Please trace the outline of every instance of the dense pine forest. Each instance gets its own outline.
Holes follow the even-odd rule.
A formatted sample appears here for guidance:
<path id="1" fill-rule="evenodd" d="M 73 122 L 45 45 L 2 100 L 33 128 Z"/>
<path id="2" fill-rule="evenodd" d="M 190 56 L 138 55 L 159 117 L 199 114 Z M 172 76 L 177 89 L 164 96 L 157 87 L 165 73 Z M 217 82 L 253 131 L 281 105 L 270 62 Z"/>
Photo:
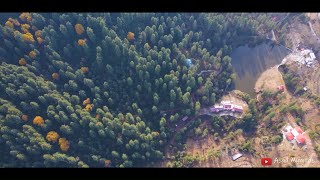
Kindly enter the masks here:
<path id="1" fill-rule="evenodd" d="M 172 126 L 185 116 L 194 116 L 200 108 L 212 105 L 233 88 L 234 76 L 230 55 L 233 49 L 239 45 L 247 43 L 257 43 L 265 38 L 265 34 L 270 32 L 276 25 L 269 14 L 240 13 L 99 13 L 22 13 L 16 17 L 10 17 L 0 27 L 0 167 L 145 167 L 164 158 L 164 149 L 173 133 Z M 210 73 L 198 74 L 209 69 Z"/>

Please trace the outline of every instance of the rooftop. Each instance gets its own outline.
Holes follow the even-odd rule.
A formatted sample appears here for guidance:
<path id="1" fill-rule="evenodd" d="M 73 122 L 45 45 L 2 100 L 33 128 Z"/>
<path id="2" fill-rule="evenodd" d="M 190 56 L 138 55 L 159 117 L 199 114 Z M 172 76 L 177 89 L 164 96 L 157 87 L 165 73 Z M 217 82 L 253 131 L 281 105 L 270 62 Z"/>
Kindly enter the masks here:
<path id="1" fill-rule="evenodd" d="M 296 138 L 296 141 L 300 144 L 306 143 L 305 142 L 305 138 L 303 134 L 299 134 Z"/>
<path id="2" fill-rule="evenodd" d="M 232 160 L 234 161 L 238 159 L 244 155 L 240 153 L 238 153 L 232 156 Z"/>
<path id="3" fill-rule="evenodd" d="M 287 132 L 286 135 L 287 140 L 292 141 L 294 139 L 294 135 L 290 132 Z"/>
<path id="4" fill-rule="evenodd" d="M 302 49 L 297 48 L 300 50 L 298 54 L 298 57 L 294 60 L 309 67 L 315 62 L 316 57 L 312 50 L 308 49 L 300 48 Z"/>
<path id="5" fill-rule="evenodd" d="M 289 141 L 296 140 L 297 142 L 297 143 L 301 144 L 305 143 L 305 136 L 303 135 L 304 133 L 302 129 L 298 126 L 294 128 L 290 125 L 289 125 L 285 127 L 284 132 L 286 133 L 284 133 L 288 141 L 289 139 Z"/>

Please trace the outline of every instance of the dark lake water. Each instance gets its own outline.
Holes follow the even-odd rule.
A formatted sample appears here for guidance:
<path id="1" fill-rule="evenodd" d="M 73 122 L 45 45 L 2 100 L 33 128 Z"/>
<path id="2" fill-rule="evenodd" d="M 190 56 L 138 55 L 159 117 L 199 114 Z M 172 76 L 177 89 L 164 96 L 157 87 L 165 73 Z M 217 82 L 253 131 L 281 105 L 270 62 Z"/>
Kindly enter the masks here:
<path id="1" fill-rule="evenodd" d="M 272 45 L 269 43 L 264 43 L 254 47 L 242 46 L 239 47 L 234 50 L 231 55 L 232 60 L 232 64 L 237 76 L 235 83 L 235 89 L 237 89 L 250 94 L 250 95 L 254 95 L 254 89 L 255 83 L 258 78 L 262 72 L 269 68 L 281 63 L 282 59 L 291 52 L 284 47 Z"/>

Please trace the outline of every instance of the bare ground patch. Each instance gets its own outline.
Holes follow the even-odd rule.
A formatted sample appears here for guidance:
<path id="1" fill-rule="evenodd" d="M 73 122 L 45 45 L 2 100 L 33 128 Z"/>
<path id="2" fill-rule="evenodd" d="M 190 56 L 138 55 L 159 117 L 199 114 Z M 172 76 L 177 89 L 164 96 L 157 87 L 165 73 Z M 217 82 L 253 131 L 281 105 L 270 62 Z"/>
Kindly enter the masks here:
<path id="1" fill-rule="evenodd" d="M 260 89 L 267 90 L 271 92 L 276 92 L 279 85 L 283 85 L 284 83 L 281 73 L 278 71 L 277 66 L 275 66 L 271 68 L 262 73 L 258 79 L 255 85 L 256 90 L 257 89 Z"/>

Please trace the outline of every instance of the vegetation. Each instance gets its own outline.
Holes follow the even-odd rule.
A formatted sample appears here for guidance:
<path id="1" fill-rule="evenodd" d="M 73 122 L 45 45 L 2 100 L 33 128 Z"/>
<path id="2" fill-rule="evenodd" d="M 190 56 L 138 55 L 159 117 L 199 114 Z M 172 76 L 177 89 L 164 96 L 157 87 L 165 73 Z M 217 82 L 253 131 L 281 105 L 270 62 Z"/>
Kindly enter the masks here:
<path id="1" fill-rule="evenodd" d="M 320 145 L 318 143 L 315 148 L 315 150 L 318 156 L 320 156 Z"/>
<path id="2" fill-rule="evenodd" d="M 249 133 L 255 132 L 257 124 L 258 124 L 259 113 L 257 109 L 256 102 L 256 100 L 255 99 L 250 97 L 250 95 L 246 93 L 243 93 L 241 96 L 241 97 L 244 101 L 248 103 L 249 111 L 248 110 L 242 119 L 242 123 L 238 126 L 244 130 L 244 132 Z"/>
<path id="3" fill-rule="evenodd" d="M 217 14 L 189 13 L 185 14 L 173 13 L 73 13 L 62 14 L 52 13 L 23 13 L 18 17 L 9 19 L 4 25 L 0 25 L 0 38 L 4 40 L 0 45 L 0 93 L 0 137 L 1 167 L 119 167 L 146 166 L 150 163 L 164 159 L 164 148 L 175 132 L 170 128 L 184 116 L 194 116 L 201 107 L 212 105 L 230 89 L 232 81 L 231 50 L 242 37 L 256 37 L 271 30 L 275 25 L 266 14 L 249 14 L 239 13 Z M 244 120 L 246 130 L 255 124 L 256 112 L 253 99 L 249 103 L 251 111 Z M 209 69 L 213 71 L 209 76 L 198 77 L 198 72 Z M 189 166 L 194 161 L 189 157 L 183 161 Z M 186 62 L 187 58 L 192 59 L 191 67 Z M 203 138 L 207 134 L 208 130 L 202 133 Z"/>
<path id="4" fill-rule="evenodd" d="M 314 142 L 315 146 L 314 148 L 319 158 L 320 156 L 320 146 L 319 142 L 320 134 L 320 124 L 316 124 L 318 125 L 315 125 L 315 130 L 309 132 L 309 136 L 312 141 Z"/>
<path id="5" fill-rule="evenodd" d="M 284 75 L 283 77 L 287 87 L 289 91 L 295 95 L 302 95 L 304 92 L 303 88 L 302 83 L 300 80 L 299 76 L 293 72 L 290 71 L 288 67 L 284 66 L 283 67 Z"/>
<path id="6" fill-rule="evenodd" d="M 239 147 L 239 151 L 240 150 L 244 152 L 254 153 L 255 151 L 252 146 L 252 140 L 250 140 L 245 142 Z"/>

